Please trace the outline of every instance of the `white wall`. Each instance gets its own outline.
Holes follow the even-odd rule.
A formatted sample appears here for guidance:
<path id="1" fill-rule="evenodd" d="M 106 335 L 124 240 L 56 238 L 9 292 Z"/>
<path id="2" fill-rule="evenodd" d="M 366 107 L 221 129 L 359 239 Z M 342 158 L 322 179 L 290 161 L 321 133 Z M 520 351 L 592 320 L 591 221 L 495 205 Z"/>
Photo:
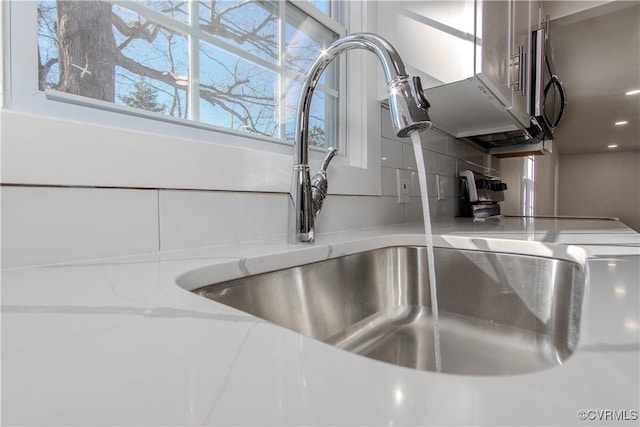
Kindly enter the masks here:
<path id="1" fill-rule="evenodd" d="M 611 153 L 560 155 L 559 192 L 559 215 L 580 215 L 618 217 L 622 222 L 640 233 L 640 152 L 611 152 Z"/>
<path id="2" fill-rule="evenodd" d="M 507 189 L 504 193 L 505 199 L 501 204 L 501 213 L 504 215 L 512 215 L 517 216 L 522 215 L 523 211 L 522 204 L 523 204 L 522 193 L 523 167 L 523 157 L 516 158 L 504 158 L 500 160 L 501 180 L 507 185 Z"/>
<path id="3" fill-rule="evenodd" d="M 263 239 L 286 239 L 288 194 L 283 192 L 246 191 L 184 190 L 79 187 L 73 186 L 3 185 L 1 189 L 2 229 L 2 267 L 6 268 L 54 263 L 165 250 L 173 250 Z M 384 106 L 377 111 L 382 125 L 380 158 L 382 194 L 356 196 L 329 194 L 317 221 L 317 234 L 417 221 L 422 221 L 421 202 L 417 179 L 415 158 L 408 140 L 394 137 L 388 111 Z M 483 152 L 435 130 L 430 130 L 422 134 L 423 149 L 428 176 L 432 220 L 454 217 L 457 211 L 457 175 L 459 170 L 468 168 L 467 160 L 482 163 Z M 406 170 L 411 176 L 411 196 L 409 204 L 398 204 L 396 178 L 397 170 Z M 441 200 L 436 199 L 435 179 L 437 174 L 446 178 L 445 198 Z M 330 189 L 335 185 L 336 177 L 329 168 Z M 288 167 L 283 173 L 292 173 Z"/>
<path id="4" fill-rule="evenodd" d="M 559 155 L 556 150 L 550 154 L 537 156 L 534 157 L 534 215 L 545 216 L 551 216 L 558 215 L 557 209 L 558 183 Z M 524 166 L 525 157 L 500 158 L 501 180 L 507 184 L 508 188 L 505 194 L 505 200 L 501 205 L 501 210 L 504 215 L 522 215 L 524 199 L 523 190 Z"/>
<path id="5" fill-rule="evenodd" d="M 534 207 L 534 211 L 535 215 L 553 216 L 557 214 L 556 203 L 556 185 L 557 181 L 556 176 L 558 172 L 559 155 L 556 149 L 551 154 L 540 156 L 535 156 L 535 160 Z"/>

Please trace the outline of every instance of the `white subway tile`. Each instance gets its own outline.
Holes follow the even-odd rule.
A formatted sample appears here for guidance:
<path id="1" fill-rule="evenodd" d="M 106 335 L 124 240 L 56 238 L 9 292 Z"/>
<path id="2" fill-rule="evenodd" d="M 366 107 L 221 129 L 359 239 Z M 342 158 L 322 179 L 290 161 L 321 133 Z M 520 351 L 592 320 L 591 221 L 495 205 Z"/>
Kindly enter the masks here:
<path id="1" fill-rule="evenodd" d="M 482 173 L 485 171 L 483 166 L 484 162 L 484 155 L 479 155 L 477 156 L 471 156 L 464 158 L 460 158 L 456 159 L 457 163 L 456 172 L 457 170 L 458 175 L 460 171 L 469 169 L 475 172 Z"/>
<path id="2" fill-rule="evenodd" d="M 422 211 L 422 197 L 411 197 L 411 203 L 407 212 L 407 222 L 421 221 L 423 220 Z M 429 211 L 431 214 L 431 219 L 435 219 L 438 215 L 439 200 L 435 197 L 429 197 Z"/>
<path id="3" fill-rule="evenodd" d="M 392 168 L 382 167 L 382 187 L 384 196 L 398 196 L 398 180 L 397 173 L 398 169 Z"/>
<path id="4" fill-rule="evenodd" d="M 447 139 L 447 143 L 446 154 L 455 157 L 459 159 L 465 159 L 473 157 L 483 156 L 484 152 L 480 148 L 474 147 L 470 144 L 449 136 Z"/>
<path id="5" fill-rule="evenodd" d="M 245 241 L 256 240 L 280 236 L 286 236 L 287 231 L 288 211 L 288 195 L 280 193 L 238 193 L 234 217 L 236 232 L 235 231 L 236 240 L 241 241 Z"/>
<path id="6" fill-rule="evenodd" d="M 452 177 L 447 175 L 446 180 L 445 193 L 447 198 L 456 198 L 460 195 L 458 195 L 459 181 L 457 176 Z"/>
<path id="7" fill-rule="evenodd" d="M 438 218 L 449 217 L 453 217 L 454 215 L 451 208 L 452 202 L 456 199 L 448 199 L 439 201 L 436 197 L 428 197 L 430 217 L 432 221 Z M 422 197 L 411 197 L 411 203 L 407 205 L 407 222 L 423 222 L 423 214 Z"/>
<path id="8" fill-rule="evenodd" d="M 316 218 L 316 231 L 320 233 L 352 230 L 360 228 L 360 218 L 358 206 L 358 196 L 351 196 L 329 195 L 325 200 L 322 209 Z"/>
<path id="9" fill-rule="evenodd" d="M 1 190 L 2 204 L 2 268 L 37 265 L 158 251 L 158 214 L 157 207 L 158 193 L 154 190 L 113 189 L 3 186 Z"/>
<path id="10" fill-rule="evenodd" d="M 426 152 L 424 153 L 427 172 L 429 174 L 439 174 L 449 176 L 455 176 L 458 174 L 456 172 L 457 162 L 456 158 L 438 153 L 432 152 Z"/>
<path id="11" fill-rule="evenodd" d="M 411 197 L 411 203 L 405 205 L 406 213 L 406 220 L 408 223 L 417 222 L 422 222 L 423 220 L 422 201 L 421 197 Z"/>
<path id="12" fill-rule="evenodd" d="M 435 129 L 432 128 L 422 133 L 421 134 L 421 142 L 424 149 L 434 152 L 442 153 L 446 153 L 447 147 L 447 135 L 442 133 Z"/>
<path id="13" fill-rule="evenodd" d="M 413 171 L 411 174 L 410 191 L 411 196 L 417 197 L 421 197 L 421 190 L 419 182 L 419 177 L 417 172 Z M 426 179 L 427 183 L 427 190 L 429 197 L 437 197 L 437 187 L 436 176 L 435 174 L 427 173 Z"/>
<path id="14" fill-rule="evenodd" d="M 208 191 L 160 191 L 159 198 L 160 228 L 160 246 L 162 250 L 171 250 L 206 246 L 231 242 L 235 240 L 236 207 L 237 197 L 235 193 Z"/>
<path id="15" fill-rule="evenodd" d="M 386 197 L 362 196 L 358 198 L 359 203 L 360 221 L 363 228 L 403 223 L 406 221 L 404 205 L 397 202 L 397 197 Z"/>
<path id="16" fill-rule="evenodd" d="M 419 177 L 417 171 L 413 170 L 410 174 L 410 196 L 415 197 L 421 197 L 421 191 L 419 183 Z"/>
<path id="17" fill-rule="evenodd" d="M 456 198 L 447 198 L 442 200 L 433 199 L 433 202 L 430 200 L 431 203 L 434 203 L 434 210 L 435 218 L 441 219 L 444 218 L 453 218 L 456 214 Z"/>
<path id="18" fill-rule="evenodd" d="M 381 139 L 381 164 L 383 167 L 402 168 L 403 166 L 403 144 L 396 141 Z"/>
<path id="19" fill-rule="evenodd" d="M 437 198 L 433 197 L 429 197 L 429 206 L 430 218 L 433 220 L 437 218 L 438 201 Z"/>
<path id="20" fill-rule="evenodd" d="M 403 144 L 403 168 L 406 169 L 416 170 L 417 168 L 416 160 L 413 146 L 410 144 Z"/>

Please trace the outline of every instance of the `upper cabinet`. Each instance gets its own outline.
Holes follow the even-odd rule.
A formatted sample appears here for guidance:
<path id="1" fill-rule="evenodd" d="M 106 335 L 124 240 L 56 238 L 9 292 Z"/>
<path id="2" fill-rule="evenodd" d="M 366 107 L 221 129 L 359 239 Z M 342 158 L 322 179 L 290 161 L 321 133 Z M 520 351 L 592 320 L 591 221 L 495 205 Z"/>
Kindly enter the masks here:
<path id="1" fill-rule="evenodd" d="M 509 0 L 496 1 L 482 0 L 461 0 L 457 1 L 378 1 L 378 32 L 394 45 L 403 59 L 409 73 L 419 75 L 422 79 L 426 94 L 432 106 L 430 114 L 435 126 L 456 137 L 462 138 L 499 133 L 527 138 L 526 129 L 530 126 L 529 97 L 531 60 L 530 55 L 531 32 L 539 20 L 537 1 Z M 483 145 L 481 137 L 477 142 Z M 485 146 L 491 148 L 493 143 Z"/>

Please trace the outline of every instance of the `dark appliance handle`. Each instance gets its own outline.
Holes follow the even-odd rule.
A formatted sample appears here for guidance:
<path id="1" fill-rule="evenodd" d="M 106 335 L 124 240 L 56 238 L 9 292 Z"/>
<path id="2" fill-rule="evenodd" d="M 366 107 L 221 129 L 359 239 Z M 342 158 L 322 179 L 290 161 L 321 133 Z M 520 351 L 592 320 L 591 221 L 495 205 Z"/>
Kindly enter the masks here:
<path id="1" fill-rule="evenodd" d="M 548 92 L 552 86 L 556 86 L 560 94 L 561 100 L 561 109 L 556 121 L 552 124 L 545 113 L 545 118 L 552 128 L 556 128 L 564 117 L 566 110 L 566 106 L 567 102 L 566 97 L 566 92 L 564 86 L 555 73 L 547 83 L 544 89 L 544 99 L 546 99 Z"/>

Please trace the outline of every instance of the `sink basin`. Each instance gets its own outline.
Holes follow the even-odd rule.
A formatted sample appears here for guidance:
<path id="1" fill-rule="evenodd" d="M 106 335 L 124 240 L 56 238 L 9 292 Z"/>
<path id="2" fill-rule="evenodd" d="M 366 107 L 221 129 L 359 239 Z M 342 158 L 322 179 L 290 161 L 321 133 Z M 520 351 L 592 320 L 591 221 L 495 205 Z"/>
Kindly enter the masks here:
<path id="1" fill-rule="evenodd" d="M 434 332 L 425 247 L 403 247 L 384 248 L 206 286 L 192 292 L 238 309 L 310 337 L 363 356 L 406 367 L 429 371 L 436 371 Z M 435 255 L 439 320 L 438 324 L 441 372 L 468 375 L 505 375 L 525 373 L 562 365 L 577 346 L 585 278 L 583 267 L 577 263 L 557 259 L 480 251 L 436 248 Z"/>

